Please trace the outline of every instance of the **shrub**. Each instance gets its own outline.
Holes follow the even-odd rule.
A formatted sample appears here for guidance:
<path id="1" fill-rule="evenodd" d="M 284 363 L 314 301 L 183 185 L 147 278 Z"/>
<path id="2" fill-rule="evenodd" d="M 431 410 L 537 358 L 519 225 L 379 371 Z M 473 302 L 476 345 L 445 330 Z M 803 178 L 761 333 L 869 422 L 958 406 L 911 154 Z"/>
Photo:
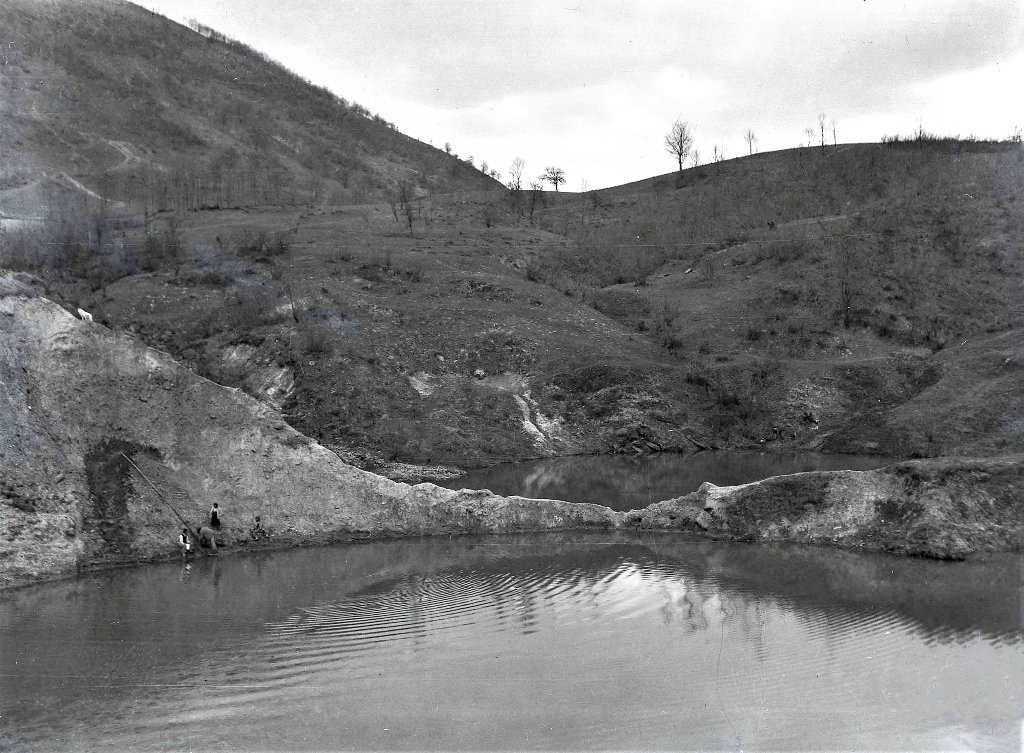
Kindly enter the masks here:
<path id="1" fill-rule="evenodd" d="M 525 277 L 528 281 L 537 282 L 542 282 L 543 280 L 541 265 L 535 258 L 531 258 L 526 261 L 524 268 Z"/>
<path id="2" fill-rule="evenodd" d="M 714 282 L 715 274 L 715 259 L 711 256 L 707 256 L 700 262 L 699 266 L 702 279 L 709 284 Z"/>
<path id="3" fill-rule="evenodd" d="M 301 327 L 301 340 L 303 351 L 308 354 L 328 354 L 332 352 L 334 343 L 333 337 L 330 331 L 326 328 L 319 325 L 308 323 L 304 323 Z"/>
<path id="4" fill-rule="evenodd" d="M 242 257 L 254 260 L 264 260 L 287 254 L 290 248 L 286 231 L 280 231 L 272 235 L 265 230 L 245 231 L 236 247 L 237 253 Z"/>
<path id="5" fill-rule="evenodd" d="M 683 345 L 682 339 L 676 333 L 668 333 L 663 335 L 661 341 L 661 346 L 671 351 L 681 349 Z"/>
<path id="6" fill-rule="evenodd" d="M 0 266 L 11 270 L 39 274 L 46 268 L 48 263 L 47 250 L 42 238 L 30 233 L 21 232 L 15 233 L 0 232 Z"/>
<path id="7" fill-rule="evenodd" d="M 703 388 L 707 394 L 713 389 L 713 385 L 705 373 L 697 371 L 691 369 L 687 371 L 684 377 L 684 381 L 689 384 Z"/>
<path id="8" fill-rule="evenodd" d="M 488 203 L 482 210 L 482 216 L 485 227 L 489 228 L 499 219 L 499 211 L 497 207 Z"/>
<path id="9" fill-rule="evenodd" d="M 148 232 L 143 241 L 141 247 L 135 246 L 132 250 L 132 255 L 139 268 L 146 272 L 174 269 L 176 273 L 185 259 L 185 248 L 172 222 L 163 232 Z"/>
<path id="10" fill-rule="evenodd" d="M 229 297 L 221 311 L 220 321 L 223 328 L 240 332 L 248 332 L 267 324 L 279 322 L 283 317 L 275 305 L 276 301 L 268 296 L 256 293 L 241 292 Z"/>
<path id="11" fill-rule="evenodd" d="M 422 282 L 424 278 L 424 273 L 422 267 L 419 263 L 413 263 L 407 266 L 395 267 L 394 271 L 397 276 L 409 282 L 416 283 Z"/>

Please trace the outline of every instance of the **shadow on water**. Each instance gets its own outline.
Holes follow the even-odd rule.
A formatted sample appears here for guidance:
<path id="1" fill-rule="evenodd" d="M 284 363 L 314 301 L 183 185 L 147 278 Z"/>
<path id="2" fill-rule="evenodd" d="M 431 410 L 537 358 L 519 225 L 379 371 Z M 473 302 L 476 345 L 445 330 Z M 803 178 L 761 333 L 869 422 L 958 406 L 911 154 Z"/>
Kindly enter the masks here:
<path id="1" fill-rule="evenodd" d="M 602 504 L 616 510 L 638 509 L 659 501 L 684 495 L 697 490 L 706 480 L 720 486 L 743 484 L 778 475 L 810 471 L 839 470 L 863 470 L 883 467 L 895 460 L 882 456 L 829 454 L 806 452 L 731 452 L 704 452 L 690 455 L 662 454 L 650 456 L 587 456 L 552 458 L 513 464 L 504 464 L 473 471 L 456 479 L 438 483 L 447 488 L 488 489 L 498 494 Z"/>

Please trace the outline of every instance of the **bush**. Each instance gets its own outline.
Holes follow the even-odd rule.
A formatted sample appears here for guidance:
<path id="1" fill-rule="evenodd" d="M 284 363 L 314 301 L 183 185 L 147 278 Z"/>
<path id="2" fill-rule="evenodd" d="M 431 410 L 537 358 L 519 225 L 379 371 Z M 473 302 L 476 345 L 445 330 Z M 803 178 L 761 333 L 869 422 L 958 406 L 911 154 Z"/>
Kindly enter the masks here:
<path id="1" fill-rule="evenodd" d="M 802 259 L 812 249 L 813 245 L 810 241 L 799 239 L 778 239 L 769 241 L 763 241 L 758 243 L 757 261 L 770 260 L 780 263 Z"/>
<path id="2" fill-rule="evenodd" d="M 265 325 L 281 321 L 283 316 L 277 309 L 276 300 L 262 294 L 242 292 L 228 298 L 225 305 L 221 310 L 220 322 L 224 329 L 240 332 L 248 332 Z"/>
<path id="3" fill-rule="evenodd" d="M 31 233 L 21 232 L 14 233 L 0 232 L 0 266 L 11 270 L 26 272 L 38 275 L 48 266 L 47 250 L 42 238 Z"/>
<path id="4" fill-rule="evenodd" d="M 423 281 L 424 277 L 424 273 L 421 264 L 414 263 L 407 266 L 395 267 L 394 272 L 400 278 L 412 283 L 419 283 Z"/>
<path id="5" fill-rule="evenodd" d="M 329 354 L 333 351 L 334 341 L 332 334 L 327 328 L 315 324 L 305 323 L 301 327 L 301 342 L 303 350 L 306 354 Z"/>
<path id="6" fill-rule="evenodd" d="M 172 269 L 177 273 L 185 259 L 185 249 L 174 224 L 170 222 L 163 232 L 148 232 L 140 247 L 136 244 L 132 249 L 132 255 L 136 263 L 141 270 L 149 273 Z"/>
<path id="7" fill-rule="evenodd" d="M 499 219 L 500 213 L 497 207 L 488 203 L 482 210 L 482 216 L 485 227 L 490 228 Z"/>
<path id="8" fill-rule="evenodd" d="M 528 281 L 537 282 L 543 282 L 542 272 L 540 263 L 534 258 L 530 258 L 526 262 L 524 269 L 525 276 Z"/>
<path id="9" fill-rule="evenodd" d="M 245 231 L 236 247 L 237 253 L 242 257 L 257 261 L 285 255 L 290 250 L 290 245 L 286 231 L 281 231 L 271 234 L 264 230 Z"/>
<path id="10" fill-rule="evenodd" d="M 661 346 L 670 351 L 680 350 L 684 344 L 682 340 L 676 333 L 665 333 L 661 339 Z"/>

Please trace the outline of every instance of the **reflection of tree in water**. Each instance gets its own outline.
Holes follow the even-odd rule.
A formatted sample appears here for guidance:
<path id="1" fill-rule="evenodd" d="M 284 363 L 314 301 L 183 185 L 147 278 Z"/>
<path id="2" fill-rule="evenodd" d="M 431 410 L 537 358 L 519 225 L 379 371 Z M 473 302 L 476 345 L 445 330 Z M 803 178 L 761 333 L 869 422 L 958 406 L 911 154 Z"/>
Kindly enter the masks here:
<path id="1" fill-rule="evenodd" d="M 708 589 L 704 589 L 694 580 L 681 576 L 671 579 L 667 578 L 659 580 L 658 589 L 662 604 L 659 610 L 663 623 L 667 626 L 677 622 L 682 625 L 685 632 L 690 633 L 706 630 L 710 626 L 706 609 L 708 600 L 711 595 Z"/>
<path id="2" fill-rule="evenodd" d="M 703 632 L 716 623 L 726 627 L 735 625 L 742 636 L 752 644 L 759 659 L 767 659 L 767 649 L 765 637 L 771 611 L 780 607 L 762 598 L 741 592 L 722 591 L 713 585 L 699 582 L 681 574 L 675 577 L 667 577 L 659 582 L 659 598 L 663 601 L 659 610 L 664 625 L 680 624 L 687 633 Z"/>
<path id="3" fill-rule="evenodd" d="M 705 480 L 720 486 L 746 483 L 775 475 L 817 470 L 859 469 L 876 468 L 886 464 L 886 458 L 869 456 L 829 455 L 814 453 L 705 452 L 692 455 L 663 454 L 644 456 L 615 455 L 554 458 L 496 466 L 472 472 L 454 481 L 441 484 L 454 488 L 487 488 L 497 493 L 538 498 L 552 498 L 578 502 L 592 502 L 623 510 L 639 507 L 696 491 Z"/>

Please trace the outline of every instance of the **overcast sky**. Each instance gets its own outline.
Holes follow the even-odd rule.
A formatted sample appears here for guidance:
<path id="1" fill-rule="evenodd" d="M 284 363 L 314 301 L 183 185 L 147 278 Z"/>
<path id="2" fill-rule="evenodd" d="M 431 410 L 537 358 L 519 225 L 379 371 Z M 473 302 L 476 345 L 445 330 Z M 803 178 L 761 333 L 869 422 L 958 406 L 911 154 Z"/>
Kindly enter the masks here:
<path id="1" fill-rule="evenodd" d="M 930 132 L 1005 138 L 1024 125 L 1024 0 L 921 0 L 859 0 L 748 2 L 721 0 L 434 0 L 142 0 L 138 3 L 180 22 L 193 18 L 266 53 L 304 77 L 379 113 L 406 134 L 440 147 L 449 141 L 459 155 L 485 161 L 506 176 L 513 157 L 523 157 L 528 178 L 552 164 L 564 168 L 570 190 L 605 187 L 671 171 L 675 165 L 663 146 L 665 132 L 677 118 L 690 122 L 701 157 L 709 159 L 716 144 L 732 157 L 748 152 L 743 133 L 753 128 L 761 151 L 792 147 L 806 140 L 804 128 L 815 126 L 820 112 L 835 120 L 839 142 L 878 141 L 883 134 L 909 134 L 920 124 Z"/>

